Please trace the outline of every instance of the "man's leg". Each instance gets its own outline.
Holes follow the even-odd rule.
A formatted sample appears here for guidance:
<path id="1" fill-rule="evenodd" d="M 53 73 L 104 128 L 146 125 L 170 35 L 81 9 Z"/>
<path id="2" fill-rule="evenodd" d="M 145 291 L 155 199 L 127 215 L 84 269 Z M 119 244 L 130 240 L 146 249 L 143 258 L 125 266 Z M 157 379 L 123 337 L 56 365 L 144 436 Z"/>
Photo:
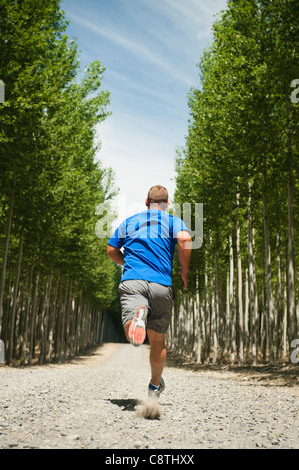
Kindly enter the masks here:
<path id="1" fill-rule="evenodd" d="M 158 333 L 153 330 L 148 329 L 147 332 L 150 344 L 150 358 L 151 372 L 152 376 L 151 379 L 151 383 L 156 386 L 159 386 L 166 359 L 166 354 L 167 354 L 165 342 L 165 334 Z"/>
<path id="2" fill-rule="evenodd" d="M 128 280 L 120 283 L 119 290 L 120 299 L 122 314 L 122 320 L 127 341 L 137 346 L 143 343 L 146 335 L 146 327 L 148 308 L 147 289 L 147 285 L 146 281 L 140 280 Z"/>

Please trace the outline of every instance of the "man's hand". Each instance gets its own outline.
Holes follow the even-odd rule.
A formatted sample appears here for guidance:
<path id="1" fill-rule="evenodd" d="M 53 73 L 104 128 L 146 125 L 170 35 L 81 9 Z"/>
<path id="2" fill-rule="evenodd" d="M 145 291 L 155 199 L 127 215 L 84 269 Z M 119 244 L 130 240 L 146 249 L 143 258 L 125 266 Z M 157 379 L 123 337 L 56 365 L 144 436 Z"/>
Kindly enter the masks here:
<path id="1" fill-rule="evenodd" d="M 177 233 L 178 252 L 179 260 L 181 268 L 179 272 L 182 278 L 184 285 L 184 289 L 187 289 L 188 281 L 188 271 L 191 254 L 192 244 L 191 237 L 187 231 L 181 231 Z"/>
<path id="2" fill-rule="evenodd" d="M 183 273 L 182 268 L 179 272 L 180 276 L 181 275 L 184 285 L 184 289 L 187 289 L 188 283 L 188 273 Z"/>

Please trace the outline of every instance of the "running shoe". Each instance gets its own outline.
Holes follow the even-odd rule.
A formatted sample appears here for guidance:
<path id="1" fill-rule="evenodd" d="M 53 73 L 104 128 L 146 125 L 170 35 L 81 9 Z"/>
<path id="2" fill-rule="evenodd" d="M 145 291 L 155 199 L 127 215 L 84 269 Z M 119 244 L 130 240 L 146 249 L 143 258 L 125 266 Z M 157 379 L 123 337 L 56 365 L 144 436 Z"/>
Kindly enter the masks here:
<path id="1" fill-rule="evenodd" d="M 148 312 L 148 311 L 147 307 L 142 306 L 137 309 L 137 310 L 136 314 L 131 323 L 128 333 L 130 341 L 133 345 L 137 346 L 142 345 L 144 341 L 146 336 L 146 323 Z"/>
<path id="2" fill-rule="evenodd" d="M 165 387 L 165 383 L 162 377 L 161 377 L 159 386 L 158 387 L 154 386 L 150 381 L 148 388 L 148 396 L 154 398 L 159 398 L 160 394 L 164 391 Z"/>

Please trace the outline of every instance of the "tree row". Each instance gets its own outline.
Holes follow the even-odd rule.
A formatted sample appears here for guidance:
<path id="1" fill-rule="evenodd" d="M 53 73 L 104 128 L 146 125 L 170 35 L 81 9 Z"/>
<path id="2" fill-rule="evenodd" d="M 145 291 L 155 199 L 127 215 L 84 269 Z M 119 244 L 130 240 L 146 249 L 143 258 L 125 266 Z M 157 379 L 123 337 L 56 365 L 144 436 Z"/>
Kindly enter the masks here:
<path id="1" fill-rule="evenodd" d="M 71 353 L 89 344 L 89 324 L 100 325 L 102 312 L 114 301 L 115 268 L 105 255 L 106 241 L 95 236 L 97 217 L 95 211 L 97 206 L 111 198 L 115 192 L 112 171 L 103 167 L 97 158 L 100 149 L 98 131 L 100 123 L 108 116 L 109 93 L 100 89 L 104 68 L 99 61 L 92 63 L 82 72 L 79 67 L 77 44 L 66 35 L 67 23 L 58 0 L 43 2 L 39 0 L 17 1 L 0 0 L 1 9 L 0 26 L 0 76 L 5 84 L 5 102 L 0 105 L 0 294 L 0 338 L 5 344 L 7 364 L 14 360 L 31 361 L 35 353 L 41 362 L 47 358 L 60 358 L 62 350 Z M 71 334 L 67 340 L 67 330 Z"/>
<path id="2" fill-rule="evenodd" d="M 299 176 L 298 156 L 299 114 L 298 100 L 294 99 L 294 81 L 298 76 L 299 51 L 298 2 L 242 0 L 238 2 L 228 1 L 227 8 L 213 25 L 213 40 L 209 49 L 204 52 L 199 65 L 200 85 L 190 91 L 189 101 L 190 117 L 186 146 L 178 151 L 175 201 L 181 205 L 185 202 L 203 203 L 204 223 L 202 248 L 192 251 L 189 292 L 183 293 L 178 279 L 176 283 L 178 292 L 172 328 L 169 337 L 171 347 L 202 362 L 212 361 L 247 362 L 288 360 L 293 341 L 299 337 L 299 302 L 298 263 L 299 251 L 294 242 L 299 231 L 299 223 L 295 216 L 295 208 L 298 204 Z"/>

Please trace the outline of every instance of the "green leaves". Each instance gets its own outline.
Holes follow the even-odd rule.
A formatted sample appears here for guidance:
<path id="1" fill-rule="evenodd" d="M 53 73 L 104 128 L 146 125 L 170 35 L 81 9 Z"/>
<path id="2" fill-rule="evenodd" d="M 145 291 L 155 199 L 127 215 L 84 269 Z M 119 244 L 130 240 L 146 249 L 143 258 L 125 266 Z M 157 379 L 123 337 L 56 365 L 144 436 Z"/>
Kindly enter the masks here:
<path id="1" fill-rule="evenodd" d="M 30 262 L 32 252 L 37 249 L 37 259 L 41 269 L 46 273 L 59 271 L 77 281 L 79 288 L 84 287 L 86 295 L 102 305 L 108 305 L 112 298 L 111 281 L 114 277 L 114 268 L 112 263 L 104 261 L 103 257 L 106 247 L 95 235 L 94 230 L 96 224 L 95 207 L 115 193 L 113 173 L 96 162 L 98 147 L 94 141 L 98 124 L 109 116 L 109 92 L 100 90 L 105 68 L 97 61 L 87 66 L 81 81 L 77 77 L 79 70 L 77 43 L 68 40 L 66 22 L 58 0 L 29 0 L 25 2 L 0 0 L 1 15 L 0 20 L 0 77 L 6 84 L 6 100 L 0 109 L 0 195 L 4 205 L 1 214 L 6 214 L 13 178 L 15 178 L 15 200 L 11 246 L 23 233 L 24 237 L 24 265 Z M 0 260 L 6 221 L 5 215 L 0 222 Z M 11 262 L 15 259 L 15 252 L 10 252 Z"/>
<path id="2" fill-rule="evenodd" d="M 199 63 L 199 87 L 191 90 L 188 99 L 191 118 L 185 148 L 181 150 L 177 162 L 175 202 L 202 202 L 204 206 L 204 254 L 194 250 L 190 285 L 196 286 L 195 279 L 199 279 L 199 296 L 205 298 L 204 271 L 213 272 L 215 255 L 219 262 L 222 284 L 217 293 L 226 289 L 225 282 L 229 272 L 228 238 L 235 230 L 237 219 L 240 227 L 240 242 L 243 273 L 239 274 L 239 290 L 246 292 L 245 280 L 248 258 L 247 252 L 249 215 L 248 205 L 250 200 L 250 224 L 254 229 L 256 257 L 257 286 L 261 312 L 266 312 L 271 299 L 269 285 L 265 288 L 265 242 L 268 255 L 272 251 L 277 257 L 278 266 L 267 257 L 267 279 L 277 279 L 277 291 L 286 288 L 294 300 L 294 288 L 299 279 L 281 281 L 281 272 L 292 272 L 295 264 L 299 259 L 298 246 L 294 256 L 294 227 L 296 234 L 299 228 L 297 219 L 294 224 L 293 210 L 294 204 L 298 204 L 298 192 L 292 191 L 298 179 L 298 142 L 298 106 L 291 101 L 291 81 L 299 77 L 299 56 L 298 1 L 231 0 L 222 16 L 214 25 L 214 40 L 209 50 L 205 51 Z M 281 328 L 282 309 L 278 301 L 275 323 Z M 225 306 L 225 293 L 218 303 Z M 289 315 L 291 323 L 295 317 L 294 310 Z M 285 246 L 289 246 L 289 253 L 285 254 Z"/>

